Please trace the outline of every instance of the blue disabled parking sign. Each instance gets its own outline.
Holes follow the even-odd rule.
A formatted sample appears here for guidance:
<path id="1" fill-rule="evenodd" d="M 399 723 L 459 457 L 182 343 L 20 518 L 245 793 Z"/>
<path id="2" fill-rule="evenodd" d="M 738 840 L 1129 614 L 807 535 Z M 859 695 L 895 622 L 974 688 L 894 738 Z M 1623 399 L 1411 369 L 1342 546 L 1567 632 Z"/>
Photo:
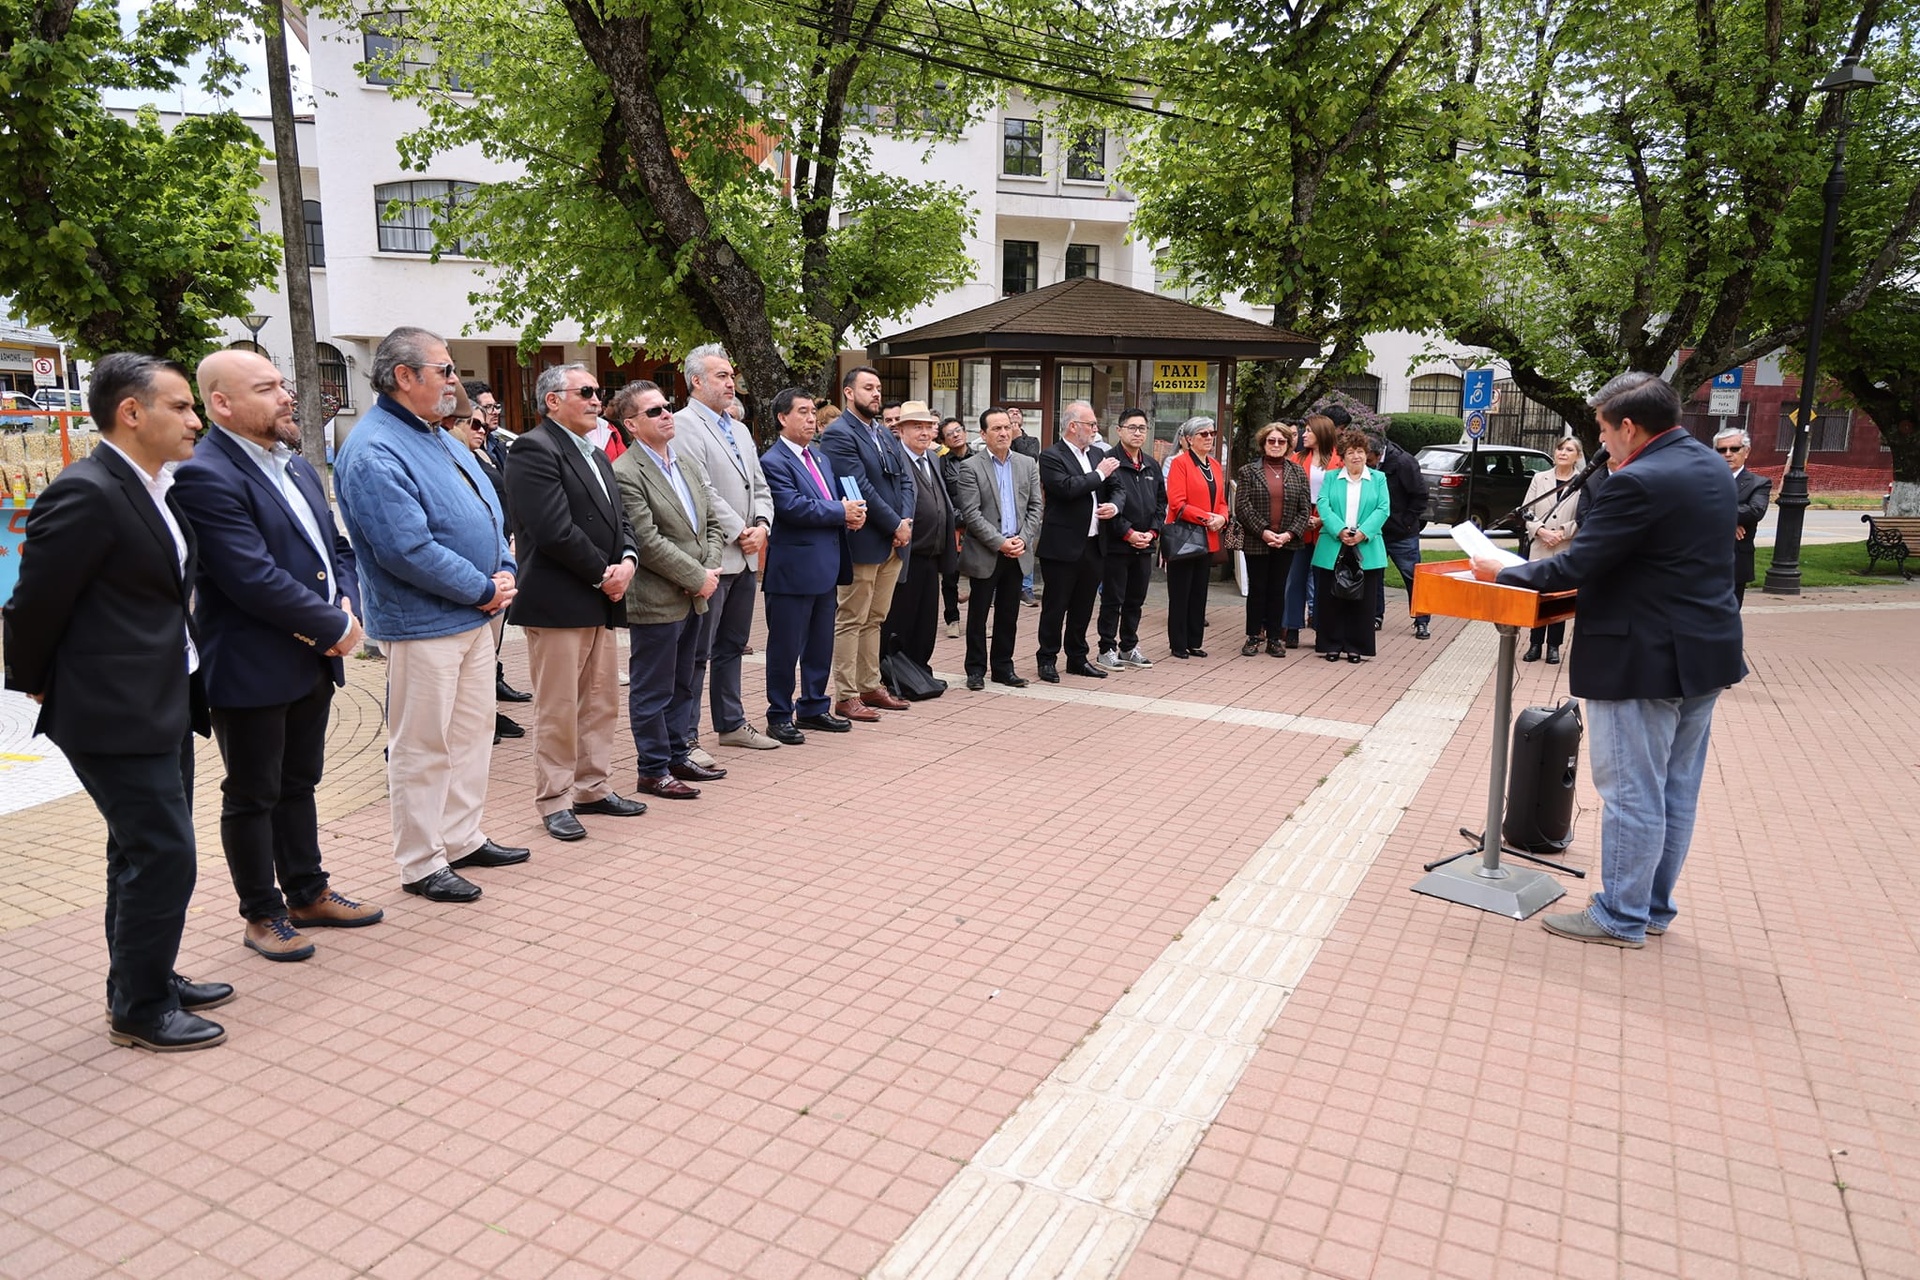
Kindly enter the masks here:
<path id="1" fill-rule="evenodd" d="M 1462 413 L 1469 414 L 1478 409 L 1484 413 L 1491 409 L 1494 391 L 1495 371 L 1489 368 L 1465 371 L 1462 384 Z"/>

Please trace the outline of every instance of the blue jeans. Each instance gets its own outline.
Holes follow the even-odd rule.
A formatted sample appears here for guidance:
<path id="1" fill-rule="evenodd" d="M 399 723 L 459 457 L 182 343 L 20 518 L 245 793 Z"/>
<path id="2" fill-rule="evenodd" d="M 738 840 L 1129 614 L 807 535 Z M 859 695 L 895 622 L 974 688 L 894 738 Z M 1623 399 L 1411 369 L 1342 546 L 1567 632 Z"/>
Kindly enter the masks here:
<path id="1" fill-rule="evenodd" d="M 1704 770 L 1716 692 L 1685 698 L 1585 701 L 1587 722 L 1591 730 L 1590 757 L 1595 783 L 1604 803 L 1601 831 L 1603 889 L 1592 896 L 1588 914 L 1609 934 L 1636 941 L 1643 939 L 1649 923 L 1665 928 L 1677 914 L 1672 894 L 1689 849 Z"/>
<path id="2" fill-rule="evenodd" d="M 1415 569 L 1421 559 L 1420 537 L 1416 533 L 1403 537 L 1383 539 L 1390 560 L 1400 572 L 1405 583 L 1410 607 L 1412 599 L 1412 587 Z M 1374 600 L 1374 617 L 1377 622 L 1385 618 L 1384 574 Z M 1416 615 L 1414 620 L 1422 622 L 1430 621 L 1430 615 Z"/>
<path id="3" fill-rule="evenodd" d="M 1293 556 L 1289 567 L 1285 590 L 1284 626 L 1288 630 L 1297 631 L 1305 627 L 1305 619 L 1312 602 L 1313 576 L 1311 572 L 1312 547 L 1304 545 Z"/>

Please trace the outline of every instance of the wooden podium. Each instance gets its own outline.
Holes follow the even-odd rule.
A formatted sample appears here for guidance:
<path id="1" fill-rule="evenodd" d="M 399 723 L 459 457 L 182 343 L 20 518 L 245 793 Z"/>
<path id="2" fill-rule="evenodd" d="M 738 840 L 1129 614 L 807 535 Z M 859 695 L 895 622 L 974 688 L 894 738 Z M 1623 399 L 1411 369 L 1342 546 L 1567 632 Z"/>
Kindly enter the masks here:
<path id="1" fill-rule="evenodd" d="M 1543 871 L 1501 865 L 1501 836 L 1512 717 L 1511 708 L 1518 632 L 1572 617 L 1576 593 L 1542 593 L 1454 575 L 1472 573 L 1469 560 L 1419 563 L 1413 580 L 1412 611 L 1494 623 L 1499 635 L 1493 720 L 1493 743 L 1485 826 L 1477 848 L 1430 866 L 1413 891 L 1522 920 L 1565 895 L 1563 884 Z"/>

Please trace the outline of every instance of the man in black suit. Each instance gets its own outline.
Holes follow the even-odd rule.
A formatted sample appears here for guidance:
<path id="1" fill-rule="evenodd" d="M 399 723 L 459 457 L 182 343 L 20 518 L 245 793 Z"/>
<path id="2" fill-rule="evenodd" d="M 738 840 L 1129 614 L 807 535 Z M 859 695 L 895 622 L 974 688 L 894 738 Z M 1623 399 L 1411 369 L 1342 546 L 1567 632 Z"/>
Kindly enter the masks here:
<path id="1" fill-rule="evenodd" d="M 1691 842 L 1715 702 L 1721 691 L 1744 677 L 1741 621 L 1733 590 L 1733 549 L 1725 531 L 1735 522 L 1734 483 L 1726 467 L 1678 424 L 1680 403 L 1672 387 L 1651 373 L 1627 373 L 1603 386 L 1594 403 L 1613 472 L 1564 553 L 1504 569 L 1493 559 L 1474 560 L 1475 576 L 1541 592 L 1579 590 L 1569 690 L 1586 701 L 1592 773 L 1604 803 L 1601 835 L 1603 887 L 1582 912 L 1542 917 L 1550 933 L 1580 941 L 1635 948 L 1666 931 L 1677 913 L 1672 895 Z"/>
<path id="2" fill-rule="evenodd" d="M 1720 430 L 1713 438 L 1713 448 L 1726 460 L 1734 480 L 1736 492 L 1736 523 L 1734 533 L 1734 588 L 1737 602 L 1743 607 L 1745 590 L 1756 575 L 1754 539 L 1758 525 L 1766 513 L 1770 497 L 1770 479 L 1747 469 L 1746 464 L 1750 451 L 1750 436 L 1744 429 L 1731 427 Z"/>
<path id="3" fill-rule="evenodd" d="M 233 998 L 231 985 L 190 983 L 173 971 L 197 868 L 192 815 L 193 733 L 209 734 L 209 717 L 188 606 L 194 567 L 194 534 L 169 493 L 173 478 L 164 465 L 191 457 L 199 424 L 184 368 L 153 357 L 115 352 L 96 363 L 89 393 L 101 447 L 62 471 L 29 512 L 17 586 L 4 612 L 5 684 L 42 704 L 36 727 L 59 747 L 106 821 L 109 1038 L 117 1044 L 174 1052 L 210 1047 L 225 1040 L 224 1028 L 196 1014 Z"/>
<path id="4" fill-rule="evenodd" d="M 519 593 L 509 608 L 509 620 L 525 630 L 534 702 L 535 805 L 549 835 L 560 841 L 580 840 L 588 833 L 576 815 L 639 816 L 646 804 L 618 796 L 611 788 L 612 750 L 619 712 L 617 643 L 613 628 L 623 621 L 621 603 L 638 564 L 633 533 L 609 462 L 586 438 L 597 425 L 601 394 L 585 365 L 569 364 L 543 370 L 534 389 L 546 416 L 511 447 L 505 477 L 509 507 L 515 522 Z"/>
<path id="5" fill-rule="evenodd" d="M 937 638 L 943 574 L 957 569 L 958 558 L 953 507 L 933 444 L 938 418 L 922 401 L 908 401 L 900 406 L 896 432 L 915 482 L 909 564 L 899 579 L 884 628 L 886 646 L 925 664 L 930 664 Z"/>
<path id="6" fill-rule="evenodd" d="M 227 775 L 222 785 L 221 840 L 244 921 L 243 945 L 272 961 L 299 961 L 315 952 L 303 928 L 367 926 L 382 920 L 383 912 L 334 892 L 321 859 L 314 794 L 324 768 L 325 740 L 333 689 L 345 683 L 342 657 L 357 647 L 363 632 L 354 612 L 360 593 L 353 551 L 334 525 L 322 477 L 296 452 L 301 436 L 280 372 L 266 357 L 238 349 L 218 351 L 202 361 L 196 374 L 211 427 L 175 477 L 174 498 L 186 513 L 199 540 L 195 612 L 212 723 Z"/>
<path id="7" fill-rule="evenodd" d="M 1106 457 L 1095 443 L 1099 423 L 1090 403 L 1080 399 L 1063 407 L 1060 440 L 1038 456 L 1039 473 L 1045 504 L 1038 547 L 1045 587 L 1040 616 L 1037 658 L 1040 679 L 1049 683 L 1059 683 L 1057 660 L 1064 639 L 1069 674 L 1105 679 L 1106 671 L 1090 662 L 1087 633 L 1105 567 L 1098 522 L 1115 516 L 1118 508 L 1103 496 L 1104 485 L 1119 466 L 1119 459 Z"/>

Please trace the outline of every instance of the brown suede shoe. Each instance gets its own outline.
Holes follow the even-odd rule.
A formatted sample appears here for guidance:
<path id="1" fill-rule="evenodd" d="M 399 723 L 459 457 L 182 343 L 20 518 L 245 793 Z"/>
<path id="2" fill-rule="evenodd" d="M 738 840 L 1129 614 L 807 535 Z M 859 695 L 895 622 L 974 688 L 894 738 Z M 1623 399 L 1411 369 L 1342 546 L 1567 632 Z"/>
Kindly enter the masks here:
<path id="1" fill-rule="evenodd" d="M 858 698 L 844 700 L 833 707 L 834 714 L 850 720 L 871 723 L 877 723 L 881 718 L 880 714 L 869 707 Z"/>
<path id="2" fill-rule="evenodd" d="M 862 693 L 860 700 L 867 706 L 890 711 L 902 711 L 910 709 L 910 703 L 893 695 L 890 691 L 882 687 Z"/>
<path id="3" fill-rule="evenodd" d="M 294 926 L 302 928 L 323 927 L 348 928 L 364 927 L 380 922 L 384 916 L 383 909 L 365 905 L 347 898 L 330 889 L 320 898 L 302 907 L 289 907 L 288 919 Z"/>
<path id="4" fill-rule="evenodd" d="M 281 916 L 247 922 L 242 943 L 271 961 L 292 962 L 306 959 L 314 955 L 315 945 L 292 926 L 287 917 Z"/>

